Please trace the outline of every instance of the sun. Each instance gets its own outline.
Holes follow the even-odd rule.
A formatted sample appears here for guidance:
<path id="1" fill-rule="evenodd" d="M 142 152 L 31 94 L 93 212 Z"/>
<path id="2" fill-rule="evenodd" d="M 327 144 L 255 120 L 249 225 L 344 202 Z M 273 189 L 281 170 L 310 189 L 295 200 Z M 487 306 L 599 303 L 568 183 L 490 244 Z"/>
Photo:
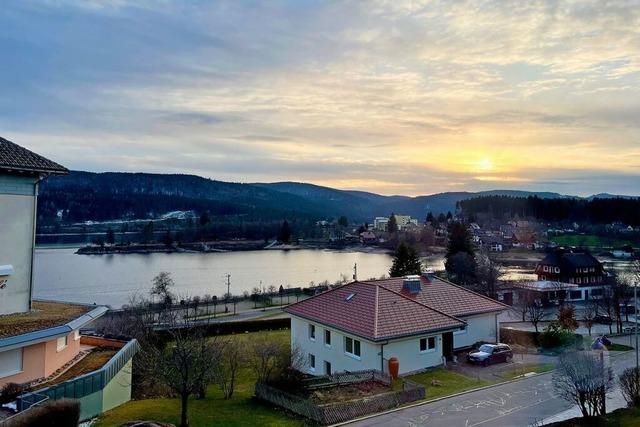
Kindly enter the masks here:
<path id="1" fill-rule="evenodd" d="M 494 169 L 494 165 L 493 161 L 489 158 L 482 158 L 476 162 L 476 167 L 478 171 L 482 172 L 486 172 L 491 171 Z"/>

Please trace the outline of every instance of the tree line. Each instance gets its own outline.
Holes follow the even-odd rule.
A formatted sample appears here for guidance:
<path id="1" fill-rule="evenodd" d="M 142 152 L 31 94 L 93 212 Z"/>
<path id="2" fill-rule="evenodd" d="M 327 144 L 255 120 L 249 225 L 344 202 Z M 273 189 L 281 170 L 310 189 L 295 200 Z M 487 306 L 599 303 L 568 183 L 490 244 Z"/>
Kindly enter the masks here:
<path id="1" fill-rule="evenodd" d="M 498 196 L 483 196 L 460 201 L 458 206 L 466 217 L 473 217 L 482 214 L 498 219 L 517 216 L 524 217 L 532 217 L 542 221 L 551 222 L 569 221 L 574 222 L 588 222 L 596 224 L 606 224 L 618 222 L 635 226 L 640 225 L 640 198 L 600 198 L 588 199 L 566 198 L 540 198 L 536 196 L 522 197 Z"/>

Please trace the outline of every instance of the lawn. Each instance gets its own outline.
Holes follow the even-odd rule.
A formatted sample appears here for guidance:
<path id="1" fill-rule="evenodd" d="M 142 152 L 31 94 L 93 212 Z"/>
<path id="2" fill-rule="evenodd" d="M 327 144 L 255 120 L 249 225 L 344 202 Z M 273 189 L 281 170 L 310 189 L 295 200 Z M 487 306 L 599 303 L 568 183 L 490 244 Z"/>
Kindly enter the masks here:
<path id="1" fill-rule="evenodd" d="M 530 373 L 542 373 L 549 372 L 555 369 L 555 365 L 551 363 L 543 363 L 539 364 L 528 364 L 522 365 L 517 368 L 507 371 L 501 375 L 503 379 L 508 380 L 515 379 L 523 375 Z"/>
<path id="2" fill-rule="evenodd" d="M 604 427 L 608 426 L 613 427 L 635 427 L 640 425 L 640 408 L 626 408 L 616 410 L 603 417 L 599 417 L 590 419 L 580 418 L 575 418 L 568 420 L 551 424 L 548 426 L 559 427 Z"/>
<path id="3" fill-rule="evenodd" d="M 209 386 L 206 398 L 202 400 L 191 398 L 189 404 L 189 418 L 191 427 L 220 426 L 305 426 L 305 421 L 276 408 L 253 400 L 255 377 L 251 369 L 243 368 L 240 373 L 236 390 L 232 399 L 225 401 L 219 388 L 215 385 Z M 93 427 L 114 427 L 131 420 L 151 420 L 179 424 L 180 404 L 178 399 L 149 399 L 129 402 L 103 415 Z M 273 339 L 289 343 L 289 330 L 265 332 Z M 235 339 L 250 341 L 257 333 L 231 335 Z"/>
<path id="4" fill-rule="evenodd" d="M 425 386 L 426 390 L 426 399 L 429 400 L 461 392 L 493 384 L 494 382 L 468 377 L 458 373 L 441 368 L 437 368 L 432 370 L 407 377 L 408 379 L 421 384 Z"/>
<path id="5" fill-rule="evenodd" d="M 607 346 L 606 346 L 609 351 L 629 351 L 634 349 L 634 348 L 623 344 L 613 343 Z"/>
<path id="6" fill-rule="evenodd" d="M 633 242 L 623 239 L 619 239 L 607 237 L 603 237 L 594 235 L 562 235 L 550 237 L 550 240 L 559 245 L 572 246 L 582 246 L 602 248 L 603 247 L 616 247 L 628 245 L 633 245 Z"/>

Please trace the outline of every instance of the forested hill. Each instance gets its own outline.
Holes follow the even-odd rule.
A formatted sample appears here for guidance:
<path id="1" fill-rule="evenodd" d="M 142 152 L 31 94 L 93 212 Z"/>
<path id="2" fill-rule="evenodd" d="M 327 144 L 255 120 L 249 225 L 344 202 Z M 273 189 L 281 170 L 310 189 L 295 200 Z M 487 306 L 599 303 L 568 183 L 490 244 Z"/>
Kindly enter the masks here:
<path id="1" fill-rule="evenodd" d="M 640 198 L 634 198 L 623 196 L 612 196 L 607 194 L 585 198 L 563 198 L 547 199 L 534 196 L 524 197 L 488 196 L 471 198 L 459 202 L 463 214 L 469 216 L 476 216 L 482 214 L 497 218 L 512 217 L 516 215 L 523 217 L 533 217 L 542 221 L 554 222 L 556 221 L 587 222 L 595 224 L 608 224 L 616 222 L 621 222 L 628 225 L 640 226 Z"/>
<path id="2" fill-rule="evenodd" d="M 536 193 L 507 190 L 500 190 L 474 193 L 470 192 L 443 193 L 426 196 L 411 197 L 403 196 L 385 196 L 366 192 L 341 190 L 309 184 L 292 182 L 241 184 L 213 180 L 191 175 L 174 175 L 139 173 L 99 173 L 72 171 L 69 175 L 50 177 L 41 184 L 39 203 L 39 219 L 45 223 L 54 219 L 59 212 L 63 212 L 63 222 L 96 221 L 130 218 L 142 219 L 160 216 L 168 212 L 179 210 L 193 210 L 199 213 L 206 211 L 213 215 L 241 216 L 251 220 L 280 220 L 284 218 L 319 219 L 336 218 L 344 214 L 353 222 L 371 221 L 375 216 L 387 216 L 392 213 L 406 214 L 422 220 L 429 211 L 435 214 L 455 211 L 457 202 L 474 197 L 490 195 L 527 196 L 535 194 L 542 198 L 560 198 L 567 197 L 554 193 Z"/>

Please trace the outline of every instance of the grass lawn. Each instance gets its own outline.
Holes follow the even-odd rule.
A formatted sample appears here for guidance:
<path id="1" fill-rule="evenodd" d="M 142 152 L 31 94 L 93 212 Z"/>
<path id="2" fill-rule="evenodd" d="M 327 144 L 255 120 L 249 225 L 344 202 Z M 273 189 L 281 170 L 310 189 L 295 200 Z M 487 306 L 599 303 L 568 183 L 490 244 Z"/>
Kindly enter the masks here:
<path id="1" fill-rule="evenodd" d="M 625 408 L 616 410 L 609 414 L 603 417 L 599 417 L 591 419 L 577 418 L 551 424 L 548 426 L 559 427 L 603 427 L 607 426 L 614 427 L 635 427 L 640 425 L 640 408 Z"/>
<path id="2" fill-rule="evenodd" d="M 517 368 L 507 371 L 503 375 L 502 373 L 502 378 L 506 380 L 511 380 L 528 373 L 543 373 L 551 371 L 555 369 L 555 365 L 551 363 L 543 363 L 539 364 L 528 364 L 522 365 Z"/>
<path id="3" fill-rule="evenodd" d="M 437 368 L 426 372 L 406 377 L 409 379 L 425 386 L 426 390 L 426 399 L 429 400 L 461 392 L 493 384 L 493 382 L 480 379 L 471 378 L 458 373 L 441 368 Z M 432 385 L 432 382 L 436 383 L 441 385 Z"/>
<path id="4" fill-rule="evenodd" d="M 612 247 L 629 245 L 633 245 L 633 242 L 623 239 L 619 239 L 607 237 L 603 237 L 594 235 L 562 235 L 550 237 L 550 240 L 559 245 L 576 246 L 601 247 Z"/>
<path id="5" fill-rule="evenodd" d="M 612 343 L 612 344 L 607 346 L 607 349 L 610 351 L 629 351 L 634 349 L 635 348 L 625 345 L 616 343 Z"/>
<path id="6" fill-rule="evenodd" d="M 208 388 L 207 396 L 204 400 L 190 399 L 189 406 L 189 418 L 191 427 L 226 426 L 304 426 L 306 421 L 288 414 L 283 411 L 252 399 L 254 391 L 255 377 L 251 369 L 243 368 L 240 373 L 236 390 L 231 400 L 224 400 L 221 392 L 217 386 L 213 385 Z M 93 427 L 114 427 L 131 420 L 151 420 L 179 424 L 180 404 L 179 399 L 150 399 L 129 402 L 104 414 Z M 274 339 L 289 343 L 289 330 L 264 332 Z M 249 333 L 229 336 L 235 339 L 248 341 L 258 333 Z"/>

